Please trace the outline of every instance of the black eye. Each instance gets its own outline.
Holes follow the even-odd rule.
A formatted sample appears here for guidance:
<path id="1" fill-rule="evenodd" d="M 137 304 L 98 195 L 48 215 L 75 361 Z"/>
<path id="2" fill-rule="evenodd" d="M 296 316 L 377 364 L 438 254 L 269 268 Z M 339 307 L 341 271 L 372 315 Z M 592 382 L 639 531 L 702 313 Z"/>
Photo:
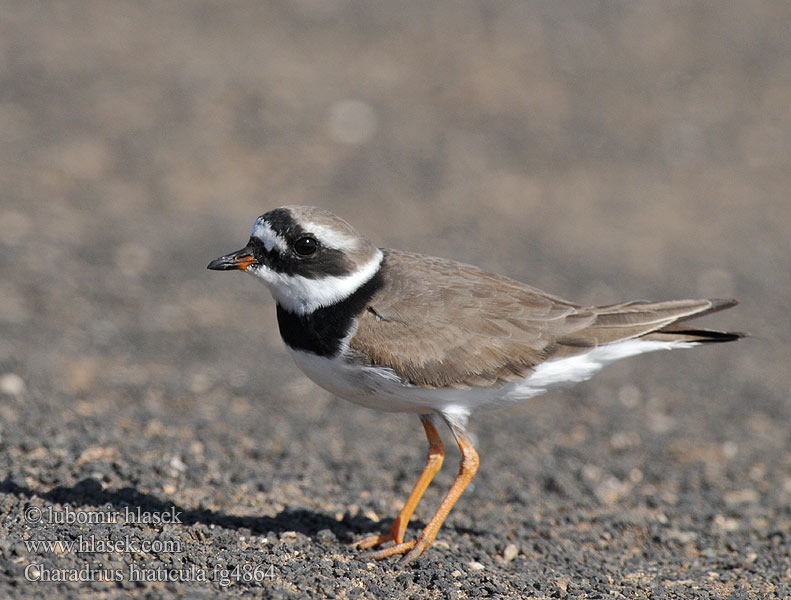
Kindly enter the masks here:
<path id="1" fill-rule="evenodd" d="M 303 237 L 294 242 L 294 249 L 296 253 L 302 256 L 307 256 L 311 255 L 317 251 L 318 247 L 317 241 L 311 237 Z"/>

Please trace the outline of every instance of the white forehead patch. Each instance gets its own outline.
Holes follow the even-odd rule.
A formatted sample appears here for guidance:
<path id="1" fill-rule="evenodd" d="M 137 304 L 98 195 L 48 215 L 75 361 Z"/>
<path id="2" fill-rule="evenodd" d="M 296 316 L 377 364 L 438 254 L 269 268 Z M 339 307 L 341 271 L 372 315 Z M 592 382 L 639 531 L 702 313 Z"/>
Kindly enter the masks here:
<path id="1" fill-rule="evenodd" d="M 268 222 L 260 218 L 256 220 L 250 236 L 260 240 L 268 252 L 276 248 L 284 253 L 288 251 L 288 246 L 285 240 L 273 230 Z"/>
<path id="2" fill-rule="evenodd" d="M 301 225 L 304 230 L 314 235 L 323 246 L 344 252 L 354 252 L 358 246 L 357 240 L 353 237 L 344 234 L 336 230 L 318 224 L 310 223 L 306 223 Z"/>

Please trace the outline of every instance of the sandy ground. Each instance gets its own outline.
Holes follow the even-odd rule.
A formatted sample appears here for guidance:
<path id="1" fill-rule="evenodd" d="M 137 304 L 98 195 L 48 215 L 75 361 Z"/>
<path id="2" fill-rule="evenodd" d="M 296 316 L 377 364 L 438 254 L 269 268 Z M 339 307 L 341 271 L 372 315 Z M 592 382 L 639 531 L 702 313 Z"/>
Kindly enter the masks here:
<path id="1" fill-rule="evenodd" d="M 788 354 L 791 235 L 791 6 L 786 2 L 375 2 L 296 0 L 285 2 L 7 2 L 0 9 L 0 596 L 11 598 L 321 597 L 754 598 L 791 596 L 791 409 Z M 269 293 L 251 278 L 205 271 L 208 260 L 243 245 L 255 216 L 282 204 L 318 204 L 350 220 L 378 244 L 450 257 L 484 266 L 580 302 L 605 303 L 636 298 L 737 297 L 743 304 L 704 323 L 753 333 L 737 344 L 641 357 L 622 362 L 583 385 L 472 419 L 483 466 L 428 553 L 408 568 L 360 560 L 347 543 L 388 526 L 421 469 L 426 444 L 417 418 L 372 412 L 331 397 L 302 377 L 281 347 Z M 426 522 L 457 470 L 455 449 L 415 515 L 410 537 Z"/>

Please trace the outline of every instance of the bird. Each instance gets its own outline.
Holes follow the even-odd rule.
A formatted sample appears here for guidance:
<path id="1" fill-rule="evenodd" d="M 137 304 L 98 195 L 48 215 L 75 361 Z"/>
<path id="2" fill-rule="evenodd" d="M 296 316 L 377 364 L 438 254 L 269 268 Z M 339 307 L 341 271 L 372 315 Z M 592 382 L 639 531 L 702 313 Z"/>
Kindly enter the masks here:
<path id="1" fill-rule="evenodd" d="M 377 247 L 345 221 L 323 208 L 285 205 L 257 217 L 245 248 L 210 261 L 208 270 L 242 270 L 264 281 L 275 301 L 279 334 L 298 367 L 317 385 L 344 399 L 379 411 L 415 413 L 420 418 L 429 446 L 423 471 L 389 530 L 357 540 L 356 544 L 371 560 L 399 556 L 404 564 L 416 559 L 430 547 L 448 514 L 478 470 L 479 458 L 467 430 L 469 416 L 480 409 L 506 406 L 538 395 L 553 388 L 581 382 L 612 362 L 641 353 L 733 341 L 743 337 L 743 333 L 694 328 L 687 320 L 735 306 L 734 299 L 689 299 L 653 302 L 642 300 L 599 306 L 582 306 L 515 280 L 448 259 Z M 424 529 L 412 540 L 405 540 L 408 522 L 430 482 L 441 467 L 446 452 L 438 428 L 447 424 L 461 453 L 458 475 Z"/>

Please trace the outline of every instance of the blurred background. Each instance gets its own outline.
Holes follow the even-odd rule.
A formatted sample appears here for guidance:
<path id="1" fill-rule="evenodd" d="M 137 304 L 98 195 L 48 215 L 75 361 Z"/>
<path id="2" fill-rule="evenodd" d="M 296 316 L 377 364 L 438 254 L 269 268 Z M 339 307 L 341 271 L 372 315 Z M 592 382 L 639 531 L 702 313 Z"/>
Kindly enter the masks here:
<path id="1" fill-rule="evenodd" d="M 765 338 L 728 350 L 732 369 L 780 392 L 782 381 L 771 345 L 791 334 L 787 312 L 791 247 L 791 51 L 788 5 L 775 2 L 594 3 L 582 2 L 421 3 L 296 0 L 288 2 L 193 2 L 163 5 L 153 2 L 4 3 L 0 41 L 0 239 L 2 254 L 0 361 L 16 361 L 40 376 L 61 380 L 72 360 L 109 360 L 130 351 L 155 360 L 181 336 L 199 336 L 218 361 L 230 327 L 250 338 L 233 344 L 242 356 L 253 342 L 278 348 L 266 292 L 252 282 L 203 272 L 208 259 L 242 245 L 257 214 L 284 204 L 317 204 L 345 217 L 379 244 L 471 261 L 581 302 L 705 295 L 739 297 L 744 305 L 726 319 Z M 169 343 L 144 349 L 120 343 L 118 337 L 159 334 Z M 255 357 L 281 361 L 283 353 L 259 351 Z"/>
<path id="2" fill-rule="evenodd" d="M 65 457 L 79 457 L 88 448 L 121 448 L 140 463 L 102 475 L 105 486 L 135 481 L 186 503 L 253 510 L 312 502 L 338 482 L 296 477 L 290 487 L 247 489 L 228 500 L 206 479 L 145 480 L 146 464 L 176 455 L 187 465 L 211 459 L 244 486 L 252 479 L 334 465 L 355 489 L 382 484 L 388 505 L 408 489 L 422 455 L 422 433 L 414 417 L 384 416 L 335 400 L 306 381 L 282 349 L 269 292 L 252 278 L 205 271 L 208 260 L 244 245 L 255 216 L 282 204 L 317 204 L 347 219 L 378 244 L 469 261 L 582 303 L 703 296 L 739 298 L 743 304 L 703 324 L 752 332 L 752 340 L 711 349 L 632 359 L 603 373 L 595 382 L 478 419 L 483 461 L 511 472 L 514 490 L 529 485 L 507 448 L 536 454 L 538 441 L 610 439 L 612 426 L 656 442 L 659 454 L 677 434 L 676 461 L 704 455 L 723 465 L 738 455 L 744 462 L 734 482 L 760 464 L 756 482 L 778 491 L 780 504 L 790 497 L 788 360 L 791 233 L 791 4 L 776 1 L 668 2 L 399 2 L 343 0 L 46 3 L 5 0 L 0 15 L 0 385 L 9 473 L 37 489 L 82 478 L 81 465 L 46 463 L 58 443 Z M 637 467 L 645 472 L 652 446 L 629 437 Z M 404 464 L 404 481 L 394 487 L 385 470 Z M 283 464 L 265 460 L 275 449 L 284 452 Z M 353 501 L 341 493 L 330 513 Z M 509 501 L 493 492 L 478 503 Z"/>

